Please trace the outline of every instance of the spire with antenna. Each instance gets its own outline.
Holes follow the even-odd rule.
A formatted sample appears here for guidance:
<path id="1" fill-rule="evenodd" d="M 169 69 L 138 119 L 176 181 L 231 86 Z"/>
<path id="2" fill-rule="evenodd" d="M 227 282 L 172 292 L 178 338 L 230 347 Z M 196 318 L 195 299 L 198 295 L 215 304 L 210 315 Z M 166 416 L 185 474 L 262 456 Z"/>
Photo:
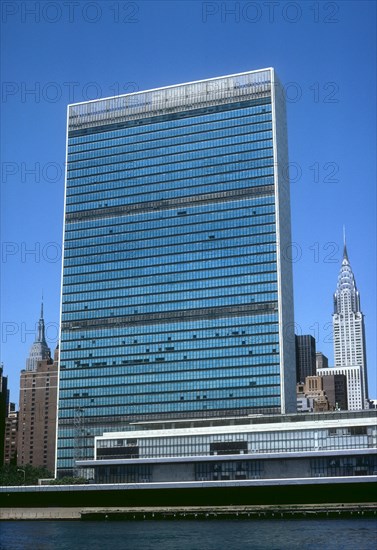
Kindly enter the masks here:
<path id="1" fill-rule="evenodd" d="M 31 348 L 29 356 L 26 362 L 26 370 L 31 371 L 36 371 L 38 361 L 50 359 L 51 353 L 46 341 L 45 330 L 44 313 L 43 292 L 42 297 L 40 314 L 40 318 L 38 322 L 36 338 Z"/>
<path id="2" fill-rule="evenodd" d="M 344 292 L 348 295 L 347 301 L 352 311 L 355 313 L 360 310 L 360 298 L 357 289 L 356 282 L 349 259 L 346 244 L 345 229 L 343 225 L 343 257 L 338 278 L 338 282 L 336 291 L 334 295 L 334 313 L 341 313 L 345 306 L 344 300 L 342 298 Z"/>
<path id="3" fill-rule="evenodd" d="M 45 331 L 44 314 L 43 293 L 42 294 L 41 309 L 40 318 L 38 324 L 38 333 L 36 341 L 37 342 L 44 343 L 42 344 L 47 345 L 45 337 Z"/>
<path id="4" fill-rule="evenodd" d="M 343 224 L 343 260 L 347 260 L 348 263 L 349 261 L 346 244 L 346 234 L 345 227 Z"/>

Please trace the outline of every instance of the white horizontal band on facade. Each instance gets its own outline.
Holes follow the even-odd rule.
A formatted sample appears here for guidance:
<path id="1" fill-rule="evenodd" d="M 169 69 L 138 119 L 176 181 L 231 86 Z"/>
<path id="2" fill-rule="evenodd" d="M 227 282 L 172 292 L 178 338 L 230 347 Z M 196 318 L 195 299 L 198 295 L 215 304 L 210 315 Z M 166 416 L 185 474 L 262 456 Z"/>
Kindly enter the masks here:
<path id="1" fill-rule="evenodd" d="M 95 436 L 95 444 L 100 440 L 106 440 L 126 438 L 144 439 L 151 438 L 161 438 L 183 436 L 181 437 L 225 434 L 229 435 L 233 434 L 271 432 L 291 432 L 313 430 L 318 430 L 332 428 L 367 426 L 377 427 L 375 418 L 366 418 L 354 419 L 349 418 L 345 419 L 337 419 L 331 420 L 268 424 L 252 424 L 224 426 L 204 427 L 169 429 L 162 429 L 135 431 L 111 432 L 105 433 L 101 436 Z"/>

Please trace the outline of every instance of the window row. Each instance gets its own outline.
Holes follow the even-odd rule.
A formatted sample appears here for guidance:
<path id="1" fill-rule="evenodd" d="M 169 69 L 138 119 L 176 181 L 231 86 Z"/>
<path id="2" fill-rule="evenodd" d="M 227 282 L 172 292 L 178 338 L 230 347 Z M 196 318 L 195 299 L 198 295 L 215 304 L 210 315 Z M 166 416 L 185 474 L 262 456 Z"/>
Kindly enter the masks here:
<path id="1" fill-rule="evenodd" d="M 155 285 L 116 290 L 90 291 L 82 291 L 79 293 L 65 292 L 63 295 L 63 304 L 73 303 L 78 305 L 76 309 L 86 308 L 90 302 L 97 301 L 103 301 L 102 305 L 107 306 L 120 305 L 119 298 L 125 300 L 121 303 L 128 306 L 128 298 L 132 296 L 153 296 L 151 302 L 159 301 L 165 297 L 169 302 L 178 292 L 181 299 L 192 298 L 207 298 L 217 296 L 235 295 L 264 292 L 272 290 L 277 291 L 277 282 L 256 283 L 251 284 L 246 281 L 236 284 L 220 285 L 221 281 L 216 285 L 208 281 L 206 285 L 192 283 L 187 285 L 182 284 L 170 285 Z M 186 295 L 190 292 L 189 296 Z"/>
<path id="2" fill-rule="evenodd" d="M 216 298 L 224 299 L 228 296 L 234 297 L 237 302 L 237 297 L 244 296 L 251 300 L 256 299 L 256 295 L 262 293 L 264 297 L 267 292 L 277 291 L 277 283 L 267 283 L 250 285 L 219 288 L 193 289 L 172 289 L 164 293 L 160 287 L 151 287 L 149 292 L 145 289 L 135 292 L 113 291 L 110 296 L 105 296 L 104 293 L 88 293 L 77 296 L 63 296 L 63 312 L 89 310 L 99 308 L 103 309 L 108 308 L 144 304 L 164 303 L 173 302 L 183 303 L 187 301 Z"/>
<path id="3" fill-rule="evenodd" d="M 107 141 L 109 145 L 116 145 L 122 143 L 122 140 L 128 139 L 137 139 L 137 136 L 149 139 L 156 139 L 157 132 L 160 139 L 169 135 L 186 135 L 197 131 L 198 126 L 203 125 L 203 130 L 207 132 L 216 129 L 221 129 L 227 127 L 233 127 L 238 124 L 245 124 L 249 124 L 252 120 L 247 117 L 264 115 L 270 118 L 272 109 L 271 105 L 264 101 L 264 105 L 252 106 L 245 106 L 239 109 L 225 110 L 221 112 L 197 115 L 193 115 L 188 118 L 180 118 L 147 124 L 141 126 L 137 125 L 121 129 L 100 132 L 92 134 L 88 134 L 78 137 L 70 137 L 68 143 L 72 151 L 78 150 L 86 144 L 89 148 L 102 147 L 103 143 Z"/>
<path id="4" fill-rule="evenodd" d="M 246 369 L 247 376 L 253 376 L 275 374 L 279 372 L 280 366 L 279 353 L 274 353 L 258 356 L 250 355 L 250 357 L 245 356 L 213 358 L 212 356 L 205 360 L 201 359 L 174 361 L 154 362 L 152 366 L 147 363 L 137 363 L 131 359 L 115 366 L 112 356 L 108 361 L 94 362 L 89 365 L 87 356 L 84 360 L 68 360 L 61 364 L 60 380 L 72 380 L 71 387 L 77 387 L 78 379 L 83 380 L 86 378 L 90 379 L 104 377 L 103 384 L 110 382 L 105 378 L 113 375 L 143 373 L 170 372 L 172 377 L 179 379 L 180 371 L 189 370 L 196 370 L 198 377 L 203 377 L 214 370 L 236 369 L 242 371 L 242 369 Z"/>
<path id="5" fill-rule="evenodd" d="M 266 369 L 252 368 L 220 368 L 206 369 L 204 364 L 202 369 L 188 370 L 183 369 L 178 375 L 167 372 L 146 372 L 142 374 L 125 374 L 123 368 L 118 376 L 112 375 L 105 381 L 104 375 L 94 377 L 80 378 L 80 388 L 72 382 L 74 378 L 63 378 L 60 382 L 60 390 L 63 392 L 61 397 L 72 397 L 73 393 L 78 393 L 81 395 L 89 389 L 100 392 L 104 388 L 115 388 L 114 393 L 121 392 L 124 386 L 144 383 L 148 384 L 167 382 L 176 384 L 178 390 L 182 386 L 178 386 L 192 380 L 195 385 L 199 380 L 202 385 L 207 381 L 216 387 L 228 380 L 239 380 L 236 385 L 252 386 L 269 384 L 272 378 L 275 384 L 279 384 L 279 369 L 276 364 L 272 368 Z M 228 388 L 230 382 L 226 382 Z M 99 387 L 99 391 L 94 389 Z M 263 369 L 262 373 L 258 372 Z M 268 370 L 272 372 L 265 372 Z"/>
<path id="6" fill-rule="evenodd" d="M 174 312 L 194 309 L 211 308 L 252 304 L 262 304 L 265 302 L 270 302 L 277 301 L 277 292 L 270 292 L 252 295 L 208 298 L 193 300 L 188 299 L 184 301 L 176 299 L 170 302 L 166 301 L 150 303 L 145 303 L 145 299 L 136 300 L 135 297 L 127 306 L 123 305 L 124 301 L 119 301 L 119 305 L 114 305 L 113 308 L 103 308 L 101 302 L 91 304 L 94 309 L 85 308 L 79 309 L 63 305 L 62 322 L 83 319 L 87 320 L 91 319 L 108 318 L 115 316 L 123 316 L 162 312 L 160 313 Z"/>
<path id="7" fill-rule="evenodd" d="M 151 159 L 159 159 L 161 163 L 165 160 L 177 157 L 177 161 L 183 160 L 188 157 L 191 159 L 217 156 L 221 153 L 226 154 L 244 151 L 253 152 L 252 158 L 260 158 L 272 155 L 272 143 L 268 140 L 265 147 L 254 133 L 251 133 L 250 128 L 245 128 L 241 134 L 232 131 L 229 137 L 222 136 L 218 137 L 213 134 L 204 134 L 199 141 L 187 140 L 183 138 L 172 140 L 155 140 L 143 147 L 132 144 L 122 147 L 112 147 L 90 152 L 81 160 L 73 160 L 72 155 L 68 155 L 68 164 L 69 170 L 74 170 L 106 164 L 110 162 L 131 162 L 136 165 L 138 161 L 147 162 L 149 166 L 155 162 Z M 255 130 L 271 130 L 271 123 L 259 125 Z"/>
<path id="8" fill-rule="evenodd" d="M 258 186 L 269 185 L 274 183 L 273 176 L 263 176 L 253 177 L 249 169 L 237 172 L 231 171 L 218 174 L 206 174 L 204 170 L 194 178 L 194 179 L 185 172 L 178 172 L 175 177 L 171 177 L 171 174 L 161 177 L 136 178 L 114 177 L 118 175 L 117 173 L 111 178 L 96 180 L 77 187 L 83 194 L 88 194 L 102 191 L 106 192 L 109 188 L 114 192 L 118 189 L 122 192 L 127 188 L 127 192 L 130 196 L 137 195 L 144 195 L 164 191 L 168 198 L 176 198 L 202 195 L 204 190 L 205 193 L 230 191 Z M 67 197 L 71 196 L 69 184 L 67 190 Z M 194 205 L 196 209 L 201 206 Z M 258 200 L 257 196 L 254 200 Z"/>
<path id="9" fill-rule="evenodd" d="M 374 440 L 369 436 L 362 440 L 357 436 L 347 440 L 343 439 L 335 446 L 331 445 L 327 446 L 326 429 L 315 432 L 303 430 L 291 432 L 247 433 L 241 434 L 211 435 L 199 437 L 171 437 L 150 439 L 146 438 L 140 438 L 136 440 L 124 439 L 101 439 L 97 441 L 97 448 L 101 449 L 105 448 L 137 446 L 139 450 L 139 458 L 155 458 L 171 456 L 204 455 L 217 454 L 214 450 L 216 445 L 220 451 L 223 442 L 223 454 L 239 454 L 240 441 L 245 444 L 241 451 L 245 453 L 287 452 L 318 451 L 318 440 L 320 440 L 322 449 L 332 450 L 350 448 L 371 448 Z M 350 458 L 344 457 L 311 459 L 312 464 L 320 471 L 324 464 L 335 468 L 341 462 L 350 462 Z M 359 457 L 356 461 L 365 462 L 365 457 Z"/>
<path id="10" fill-rule="evenodd" d="M 189 235 L 175 235 L 168 238 L 162 237 L 151 239 L 145 239 L 135 240 L 130 238 L 122 243 L 101 244 L 93 245 L 90 247 L 81 245 L 80 248 L 66 248 L 64 252 L 64 258 L 72 258 L 79 254 L 82 257 L 93 257 L 93 254 L 99 255 L 103 255 L 111 253 L 123 253 L 127 254 L 138 251 L 138 255 L 156 255 L 156 249 L 169 253 L 171 251 L 184 252 L 186 247 L 189 252 L 204 251 L 209 249 L 218 248 L 224 250 L 235 246 L 247 248 L 249 254 L 256 254 L 276 251 L 276 243 L 273 241 L 269 243 L 259 244 L 255 244 L 253 236 L 234 235 L 234 230 L 228 230 L 219 233 L 215 232 L 206 232 L 201 234 L 193 233 Z M 273 222 L 275 216 L 271 216 Z"/>
<path id="11" fill-rule="evenodd" d="M 71 285 L 83 285 L 89 289 L 97 289 L 99 284 L 101 288 L 106 287 L 109 282 L 109 288 L 123 286 L 129 281 L 131 286 L 136 285 L 138 281 L 141 284 L 149 282 L 154 278 L 158 279 L 157 284 L 161 279 L 173 283 L 174 282 L 187 281 L 192 276 L 193 280 L 215 280 L 227 277 L 231 274 L 235 274 L 235 277 L 243 276 L 251 272 L 255 274 L 256 280 L 262 280 L 262 275 L 273 274 L 272 280 L 274 280 L 276 275 L 276 264 L 265 265 L 261 264 L 251 266 L 245 261 L 244 265 L 237 265 L 233 267 L 220 265 L 215 268 L 214 267 L 196 266 L 195 270 L 188 269 L 184 271 L 178 266 L 162 274 L 158 268 L 146 269 L 134 269 L 126 273 L 120 270 L 98 273 L 91 273 L 90 278 L 85 274 L 80 274 L 69 276 L 67 273 L 64 279 L 64 292 Z"/>
<path id="12" fill-rule="evenodd" d="M 85 350 L 78 348 L 74 350 L 62 350 L 62 354 L 61 361 L 66 361 L 71 359 L 80 360 L 84 360 L 90 357 L 94 359 L 110 358 L 114 361 L 117 359 L 122 361 L 123 364 L 143 364 L 157 362 L 171 362 L 183 360 L 191 361 L 194 360 L 222 359 L 226 357 L 241 357 L 249 355 L 253 355 L 255 359 L 264 355 L 269 355 L 278 353 L 278 347 L 276 343 L 269 345 L 253 345 L 244 341 L 235 346 L 234 344 L 227 347 L 195 349 L 190 349 L 177 350 L 173 352 L 159 351 L 147 352 L 149 356 L 135 357 L 134 350 L 121 349 L 112 351 L 106 348 L 94 349 L 90 347 L 91 351 Z M 151 364 L 149 369 L 153 369 Z"/>
<path id="13" fill-rule="evenodd" d="M 181 404 L 183 410 L 195 410 L 195 404 L 199 403 L 199 408 L 203 408 L 203 403 L 212 409 L 218 404 L 220 408 L 239 408 L 243 402 L 249 406 L 256 406 L 258 401 L 262 401 L 262 397 L 273 399 L 280 394 L 280 386 L 267 386 L 265 387 L 255 387 L 206 390 L 206 395 L 202 397 L 193 392 L 185 394 L 181 391 L 167 391 L 162 394 L 153 392 L 149 394 L 113 396 L 103 397 L 99 396 L 94 398 L 90 396 L 73 399 L 59 400 L 59 418 L 70 417 L 76 407 L 85 407 L 86 416 L 101 415 L 105 410 L 108 415 L 114 406 L 123 407 L 123 414 L 139 414 L 132 410 L 133 406 L 142 412 L 142 405 L 153 410 L 153 405 L 161 405 L 161 411 L 181 411 Z M 159 407 L 154 407 L 156 412 Z"/>
<path id="14" fill-rule="evenodd" d="M 270 312 L 234 317 L 228 317 L 216 319 L 200 319 L 169 322 L 135 326 L 103 328 L 95 328 L 82 332 L 63 332 L 62 337 L 62 342 L 69 341 L 75 341 L 80 338 L 84 339 L 95 338 L 124 338 L 128 336 L 141 337 L 144 335 L 157 335 L 165 341 L 178 332 L 184 334 L 192 330 L 199 337 L 215 336 L 217 330 L 230 328 L 234 334 L 238 331 L 246 331 L 255 331 L 266 332 L 275 331 L 278 321 L 278 312 Z"/>
<path id="15" fill-rule="evenodd" d="M 258 379 L 239 379 L 192 380 L 169 381 L 163 382 L 150 382 L 141 377 L 135 377 L 135 383 L 126 382 L 122 387 L 116 386 L 109 386 L 85 388 L 85 391 L 74 389 L 64 390 L 62 388 L 59 394 L 60 406 L 64 409 L 73 404 L 75 397 L 84 402 L 87 397 L 91 398 L 95 397 L 95 404 L 98 404 L 97 396 L 101 398 L 101 402 L 106 402 L 107 398 L 113 398 L 117 400 L 119 396 L 126 398 L 130 396 L 147 395 L 154 401 L 161 400 L 153 395 L 162 392 L 163 392 L 168 400 L 175 399 L 184 400 L 203 399 L 219 397 L 219 395 L 213 393 L 213 390 L 219 391 L 220 387 L 225 396 L 234 397 L 240 396 L 239 389 L 244 389 L 247 395 L 264 395 L 269 394 L 271 386 L 279 386 L 280 380 L 278 376 L 271 376 Z M 180 396 L 173 396 L 174 392 Z M 229 390 L 232 393 L 225 393 Z"/>
<path id="16" fill-rule="evenodd" d="M 225 179 L 224 174 L 230 173 L 238 175 L 238 179 L 240 179 L 240 172 L 247 170 L 248 178 L 258 178 L 274 174 L 274 167 L 270 160 L 267 167 L 261 168 L 255 168 L 255 160 L 248 161 L 232 162 L 216 165 L 211 165 L 192 167 L 193 163 L 184 163 L 180 166 L 173 165 L 169 171 L 166 166 L 162 166 L 155 170 L 150 170 L 143 168 L 138 169 L 126 168 L 117 171 L 103 172 L 91 169 L 81 171 L 82 173 L 79 178 L 70 177 L 67 181 L 67 187 L 79 183 L 80 185 L 103 182 L 101 183 L 110 182 L 116 180 L 126 181 L 127 177 L 136 182 L 137 178 L 142 178 L 142 183 L 145 187 L 149 183 L 163 182 L 172 180 L 176 181 L 179 180 L 213 176 L 220 176 Z M 258 181 L 255 185 L 261 185 Z M 93 175 L 90 174 L 92 170 Z"/>
<path id="17" fill-rule="evenodd" d="M 109 297 L 118 295 L 114 291 L 126 293 L 130 287 L 132 289 L 142 288 L 144 292 L 149 292 L 150 287 L 159 287 L 162 291 L 166 285 L 173 291 L 184 289 L 205 288 L 211 288 L 227 286 L 234 286 L 277 281 L 277 274 L 274 270 L 270 272 L 251 275 L 246 274 L 224 274 L 220 277 L 204 278 L 204 273 L 193 273 L 191 277 L 188 273 L 181 273 L 179 276 L 169 277 L 162 275 L 154 277 L 141 277 L 137 279 L 122 278 L 81 284 L 74 284 L 70 281 L 65 281 L 63 287 L 63 297 L 68 297 L 76 293 L 87 293 L 100 292 L 102 297 Z"/>
<path id="18" fill-rule="evenodd" d="M 208 277 L 217 277 L 221 276 L 223 269 L 232 266 L 247 266 L 250 274 L 275 271 L 276 267 L 275 254 L 265 254 L 251 257 L 247 255 L 243 256 L 229 256 L 224 258 L 217 252 L 213 251 L 211 255 L 207 254 L 207 258 L 202 255 L 196 259 L 195 266 L 192 262 L 194 258 L 188 254 L 179 261 L 163 262 L 161 258 L 147 258 L 143 260 L 138 260 L 118 261 L 111 264 L 103 263 L 68 267 L 64 266 L 64 280 L 70 280 L 74 282 L 86 281 L 87 283 L 107 277 L 104 273 L 108 272 L 108 277 L 117 278 L 123 274 L 123 278 L 132 277 L 167 274 L 187 272 L 202 270 L 207 271 Z M 66 279 L 67 277 L 76 275 L 77 279 Z M 176 260 L 173 254 L 169 260 Z M 96 278 L 96 273 L 102 274 Z"/>
<path id="19" fill-rule="evenodd" d="M 232 203 L 227 203 L 228 209 L 223 212 L 219 205 L 217 210 L 210 209 L 207 204 L 207 212 L 192 214 L 188 216 L 182 213 L 186 211 L 183 207 L 179 216 L 176 212 L 168 211 L 153 212 L 130 215 L 130 214 L 113 217 L 107 217 L 78 223 L 74 222 L 67 224 L 65 239 L 68 243 L 74 241 L 81 246 L 84 238 L 93 238 L 101 236 L 108 236 L 110 232 L 135 234 L 135 240 L 148 238 L 163 237 L 168 238 L 172 228 L 176 228 L 184 234 L 188 232 L 198 233 L 214 230 L 222 231 L 236 228 L 235 234 L 242 233 L 243 228 L 249 228 L 252 223 L 261 229 L 262 236 L 265 232 L 259 222 L 264 216 L 274 214 L 275 210 L 272 197 L 267 211 L 258 213 L 257 208 L 251 203 L 245 207 L 244 201 L 236 201 Z M 256 244 L 263 241 L 263 237 L 256 232 L 253 236 Z M 237 207 L 240 209 L 236 216 Z M 229 204 L 233 206 L 231 210 Z"/>
<path id="20" fill-rule="evenodd" d="M 187 261 L 193 262 L 219 258 L 228 259 L 234 256 L 247 255 L 250 264 L 269 262 L 276 260 L 275 246 L 266 246 L 266 252 L 260 250 L 261 246 L 249 246 L 241 240 L 237 243 L 235 238 L 228 241 L 221 241 L 217 239 L 216 242 L 208 243 L 209 240 L 215 240 L 215 235 L 212 235 L 203 242 L 198 244 L 189 243 L 185 243 L 167 246 L 143 248 L 124 250 L 119 250 L 120 247 L 115 247 L 117 250 L 107 253 L 95 250 L 88 250 L 89 254 L 85 255 L 80 254 L 76 255 L 72 253 L 64 258 L 64 267 L 76 266 L 108 264 L 117 266 L 117 262 L 128 260 L 132 261 L 131 267 L 138 261 L 140 266 L 144 263 L 143 259 L 146 259 L 149 265 L 158 265 L 184 263 Z"/>
<path id="21" fill-rule="evenodd" d="M 241 345 L 255 346 L 265 344 L 276 344 L 278 340 L 277 328 L 270 327 L 265 334 L 258 330 L 254 330 L 254 336 L 249 333 L 240 337 L 229 335 L 212 335 L 208 337 L 187 334 L 186 336 L 178 334 L 172 341 L 171 337 L 168 342 L 162 337 L 154 337 L 141 335 L 139 339 L 128 339 L 121 340 L 117 338 L 110 339 L 106 338 L 99 338 L 95 340 L 77 337 L 67 341 L 63 337 L 64 349 L 62 353 L 73 350 L 89 350 L 97 355 L 98 353 L 102 354 L 111 347 L 112 353 L 114 357 L 123 356 L 126 348 L 130 360 L 135 359 L 140 359 L 140 355 L 160 353 L 164 351 L 187 352 L 195 350 L 228 348 L 232 346 L 236 349 Z"/>

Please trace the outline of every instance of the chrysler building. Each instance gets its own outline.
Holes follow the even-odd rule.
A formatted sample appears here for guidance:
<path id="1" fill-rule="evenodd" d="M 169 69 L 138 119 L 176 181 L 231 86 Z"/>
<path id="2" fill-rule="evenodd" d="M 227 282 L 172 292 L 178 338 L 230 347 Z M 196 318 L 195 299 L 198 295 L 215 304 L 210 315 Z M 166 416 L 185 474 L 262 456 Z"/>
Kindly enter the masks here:
<path id="1" fill-rule="evenodd" d="M 356 286 L 355 278 L 349 260 L 345 241 L 342 263 L 338 278 L 337 288 L 334 297 L 333 329 L 334 339 L 334 357 L 335 369 L 344 369 L 348 383 L 348 409 L 369 408 L 366 359 L 365 339 L 364 318 L 360 308 L 360 296 Z"/>

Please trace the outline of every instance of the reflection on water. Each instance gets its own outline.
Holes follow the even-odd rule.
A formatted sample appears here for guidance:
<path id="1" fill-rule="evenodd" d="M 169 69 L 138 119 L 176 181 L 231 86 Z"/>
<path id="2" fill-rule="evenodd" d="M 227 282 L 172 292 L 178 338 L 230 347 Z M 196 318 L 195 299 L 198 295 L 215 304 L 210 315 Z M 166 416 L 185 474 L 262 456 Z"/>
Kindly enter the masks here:
<path id="1" fill-rule="evenodd" d="M 59 521 L 10 521 L 0 523 L 0 550 L 108 550 L 242 550 L 311 550 L 315 548 L 323 548 L 327 550 L 377 550 L 377 519 L 328 520 L 293 520 L 187 521 L 101 522 Z"/>

